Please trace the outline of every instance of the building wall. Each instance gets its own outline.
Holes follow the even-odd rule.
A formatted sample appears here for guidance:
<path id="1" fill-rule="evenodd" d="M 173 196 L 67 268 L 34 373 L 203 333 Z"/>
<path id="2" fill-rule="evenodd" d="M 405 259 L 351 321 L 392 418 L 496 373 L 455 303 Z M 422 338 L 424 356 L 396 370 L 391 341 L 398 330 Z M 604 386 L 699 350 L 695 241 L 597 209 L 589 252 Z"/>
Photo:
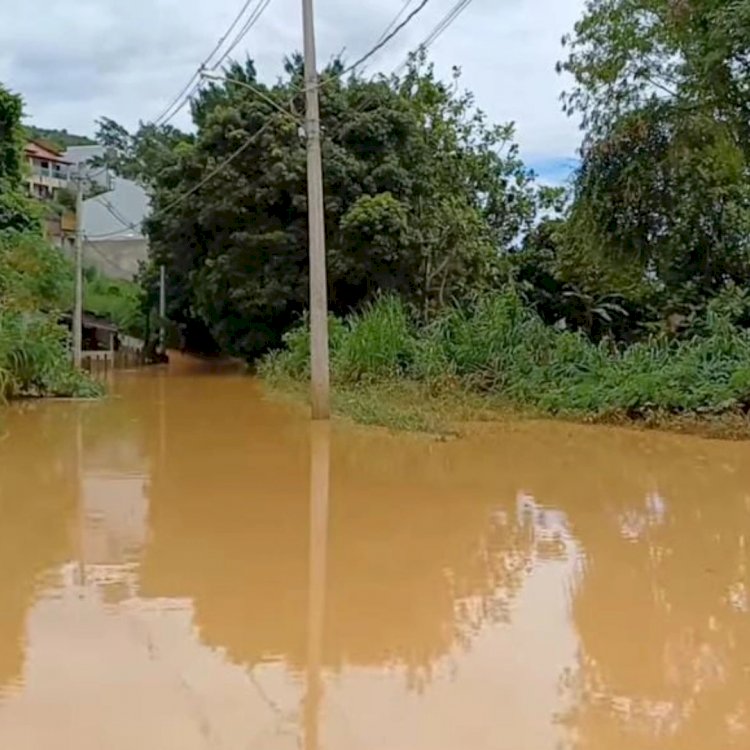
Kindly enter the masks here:
<path id="1" fill-rule="evenodd" d="M 141 230 L 141 226 L 150 209 L 148 195 L 138 183 L 109 174 L 100 168 L 89 167 L 89 177 L 104 189 L 103 193 L 84 201 L 83 212 L 83 232 L 91 241 L 84 243 L 84 262 L 86 266 L 93 266 L 105 276 L 118 279 L 132 279 L 137 274 L 139 263 L 148 259 L 148 243 Z M 90 164 L 91 160 L 104 155 L 104 148 L 100 146 L 70 147 L 63 156 L 75 166 Z"/>
<path id="2" fill-rule="evenodd" d="M 84 267 L 93 267 L 103 275 L 110 278 L 122 280 L 133 280 L 139 271 L 139 262 L 148 260 L 148 243 L 143 237 L 138 239 L 115 240 L 98 240 L 94 243 L 84 243 Z M 71 259 L 74 254 L 74 249 L 71 238 L 66 244 L 64 251 Z"/>

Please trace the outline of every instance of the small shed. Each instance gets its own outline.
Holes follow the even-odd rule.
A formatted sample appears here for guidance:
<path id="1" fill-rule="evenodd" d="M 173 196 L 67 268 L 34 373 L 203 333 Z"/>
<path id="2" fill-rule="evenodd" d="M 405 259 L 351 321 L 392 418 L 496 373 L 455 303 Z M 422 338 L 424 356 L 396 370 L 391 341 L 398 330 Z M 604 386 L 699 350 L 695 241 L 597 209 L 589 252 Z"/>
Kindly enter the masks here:
<path id="1" fill-rule="evenodd" d="M 114 352 L 117 348 L 117 341 L 119 333 L 118 325 L 108 319 L 86 311 L 82 317 L 82 348 L 84 352 L 93 351 L 99 352 L 104 351 L 110 351 Z M 63 315 L 62 322 L 72 331 L 72 314 Z"/>

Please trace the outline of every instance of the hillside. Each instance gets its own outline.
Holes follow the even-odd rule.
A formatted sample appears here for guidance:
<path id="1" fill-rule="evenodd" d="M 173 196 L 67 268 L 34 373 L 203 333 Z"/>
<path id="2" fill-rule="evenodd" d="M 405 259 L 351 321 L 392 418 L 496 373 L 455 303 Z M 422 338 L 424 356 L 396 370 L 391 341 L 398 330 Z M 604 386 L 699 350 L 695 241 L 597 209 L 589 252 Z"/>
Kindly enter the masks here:
<path id="1" fill-rule="evenodd" d="M 49 144 L 58 150 L 63 151 L 72 146 L 91 145 L 95 145 L 95 141 L 89 137 L 69 133 L 66 129 L 50 129 L 33 126 L 26 126 L 25 129 L 30 139 Z"/>

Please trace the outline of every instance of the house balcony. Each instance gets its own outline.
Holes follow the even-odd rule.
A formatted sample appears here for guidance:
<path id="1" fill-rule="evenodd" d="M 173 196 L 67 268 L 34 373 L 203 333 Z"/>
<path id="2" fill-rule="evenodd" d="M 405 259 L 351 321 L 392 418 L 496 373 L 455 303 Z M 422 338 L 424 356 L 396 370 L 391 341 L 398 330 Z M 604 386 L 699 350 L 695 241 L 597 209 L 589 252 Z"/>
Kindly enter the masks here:
<path id="1" fill-rule="evenodd" d="M 28 178 L 31 183 L 45 186 L 54 189 L 63 189 L 69 187 L 69 177 L 66 171 L 49 167 L 33 166 Z"/>

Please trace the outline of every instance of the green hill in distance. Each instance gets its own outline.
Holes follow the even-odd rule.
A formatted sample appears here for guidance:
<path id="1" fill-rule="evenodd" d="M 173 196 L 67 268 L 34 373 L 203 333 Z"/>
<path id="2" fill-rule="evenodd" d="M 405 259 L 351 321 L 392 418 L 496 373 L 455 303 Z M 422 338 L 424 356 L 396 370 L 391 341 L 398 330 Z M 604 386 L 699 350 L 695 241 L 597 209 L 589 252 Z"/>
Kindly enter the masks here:
<path id="1" fill-rule="evenodd" d="M 88 137 L 70 133 L 65 129 L 50 129 L 27 125 L 25 128 L 29 139 L 48 145 L 59 151 L 63 151 L 72 146 L 95 145 L 96 141 Z"/>

